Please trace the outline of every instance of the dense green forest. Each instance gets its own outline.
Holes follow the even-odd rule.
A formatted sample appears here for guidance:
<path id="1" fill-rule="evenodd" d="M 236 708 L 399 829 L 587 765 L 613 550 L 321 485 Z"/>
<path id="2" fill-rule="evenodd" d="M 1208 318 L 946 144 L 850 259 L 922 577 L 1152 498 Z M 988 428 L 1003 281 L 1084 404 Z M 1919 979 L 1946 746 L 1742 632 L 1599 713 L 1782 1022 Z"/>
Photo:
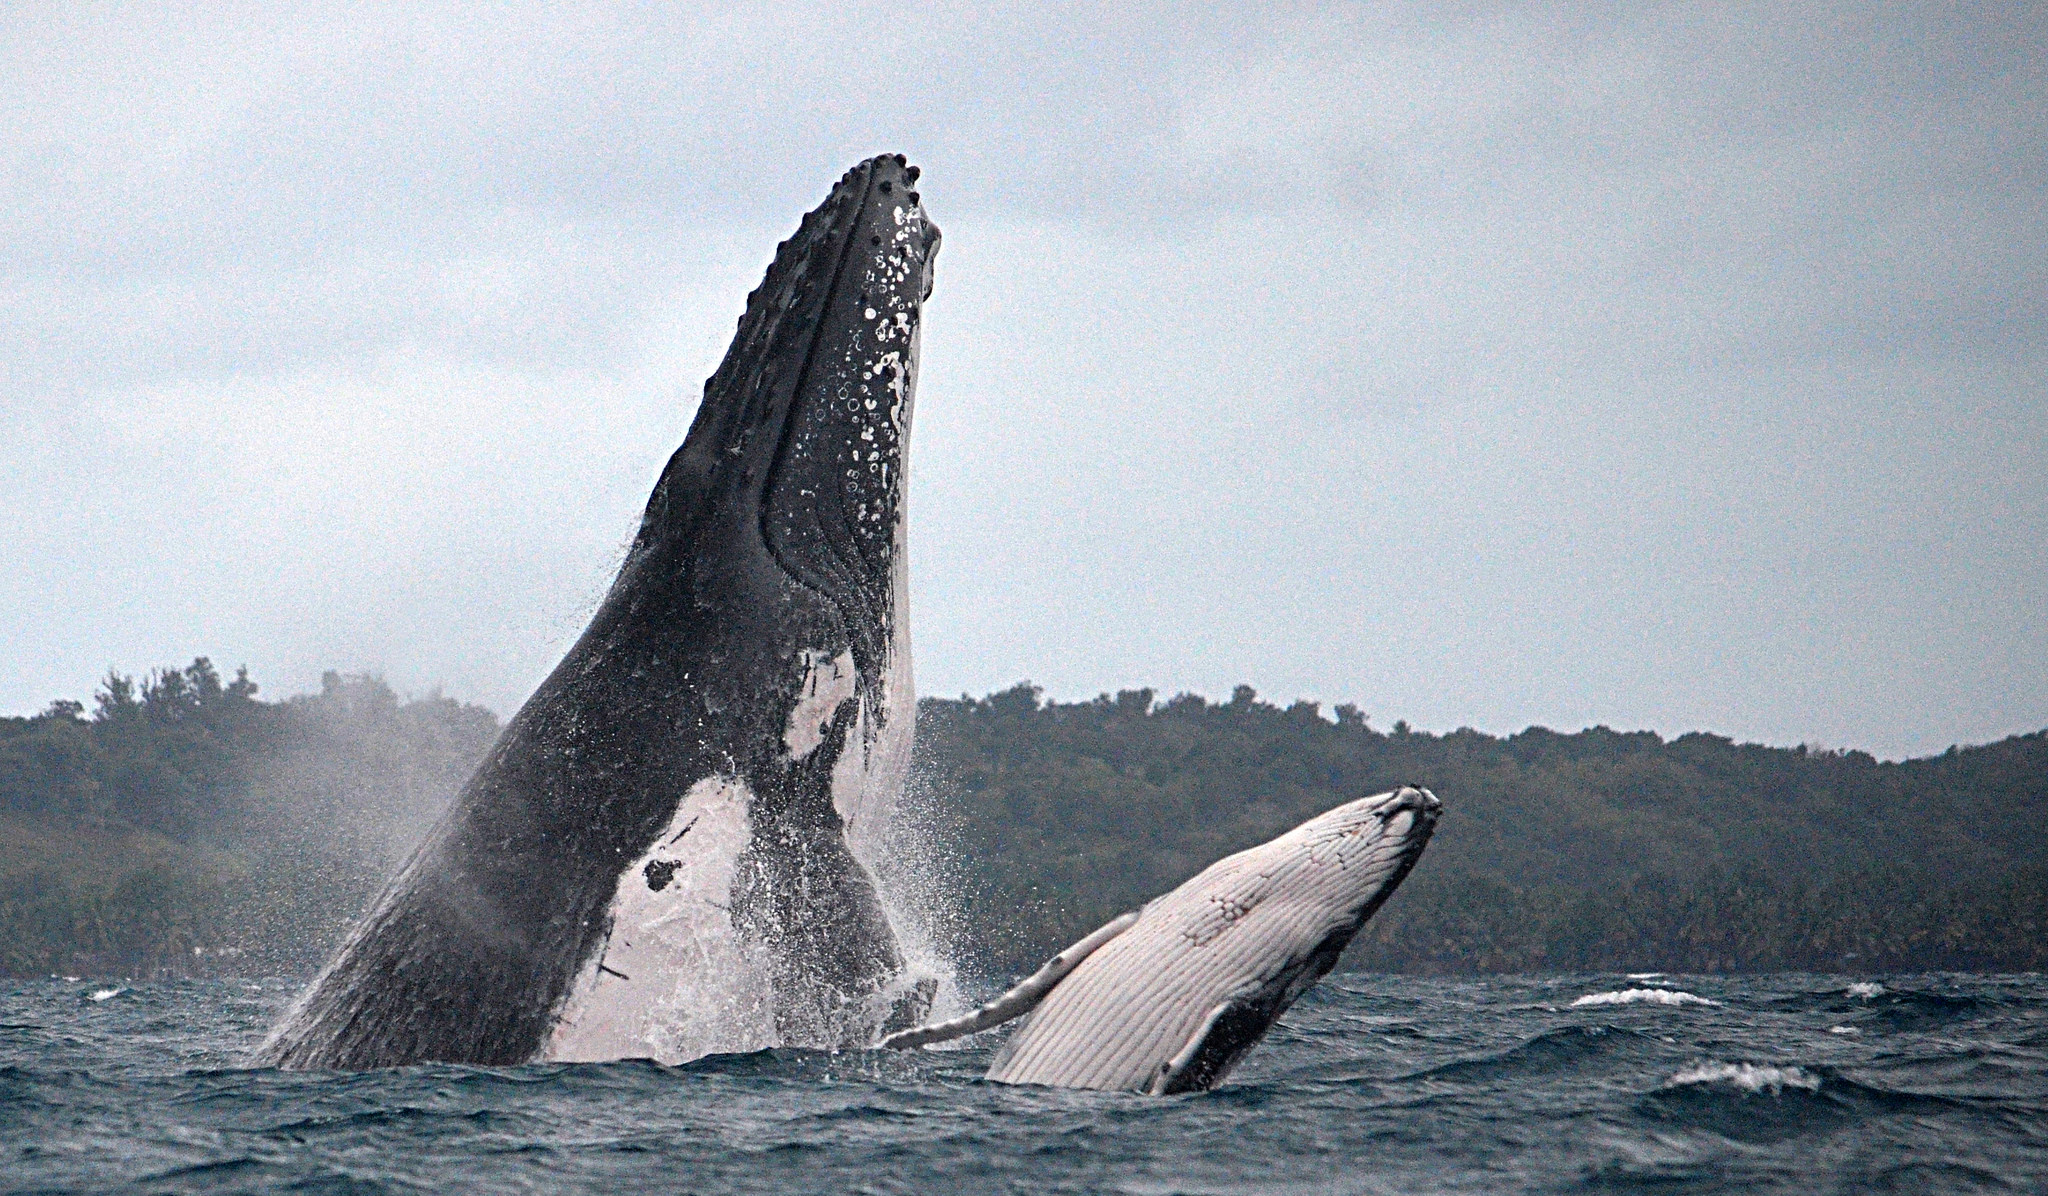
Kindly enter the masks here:
<path id="1" fill-rule="evenodd" d="M 1433 736 L 1397 722 L 1384 733 L 1349 705 L 1327 718 L 1310 702 L 1276 708 L 1241 686 L 1225 704 L 1136 690 L 1077 704 L 1047 703 L 1023 686 L 979 700 L 927 701 L 921 706 L 919 775 L 930 807 L 973 865 L 961 879 L 976 913 L 973 935 L 1003 968 L 1014 971 L 1229 852 L 1265 840 L 1337 802 L 1413 782 L 1441 796 L 1447 811 L 1420 866 L 1353 948 L 1347 963 L 1365 969 L 1434 973 L 1607 970 L 1744 971 L 2039 970 L 2048 961 L 2048 731 L 1896 764 L 1861 753 L 1771 748 L 1695 732 L 1675 739 L 1596 728 L 1567 735 L 1536 727 L 1506 738 L 1465 730 Z"/>
<path id="2" fill-rule="evenodd" d="M 1265 840 L 1328 806 L 1405 782 L 1427 785 L 1446 801 L 1446 814 L 1423 864 L 1352 949 L 1351 967 L 1414 972 L 2044 969 L 2048 953 L 2048 731 L 1894 764 L 1864 754 L 1738 744 L 1718 736 L 1531 729 L 1509 737 L 1376 728 L 1355 708 L 1268 704 L 1242 686 L 1225 703 L 1139 690 L 1063 705 L 1024 685 L 984 698 L 923 700 L 910 808 L 936 931 L 971 968 L 1001 975 L 1026 968 L 1112 915 L 1166 890 L 1223 854 Z M 110 673 L 91 708 L 61 700 L 36 717 L 0 719 L 0 972 L 18 974 L 300 973 L 318 964 L 497 735 L 493 713 L 440 696 L 403 701 L 378 679 L 327 675 L 320 693 L 264 702 L 245 672 L 228 681 L 205 660 L 134 679 Z"/>

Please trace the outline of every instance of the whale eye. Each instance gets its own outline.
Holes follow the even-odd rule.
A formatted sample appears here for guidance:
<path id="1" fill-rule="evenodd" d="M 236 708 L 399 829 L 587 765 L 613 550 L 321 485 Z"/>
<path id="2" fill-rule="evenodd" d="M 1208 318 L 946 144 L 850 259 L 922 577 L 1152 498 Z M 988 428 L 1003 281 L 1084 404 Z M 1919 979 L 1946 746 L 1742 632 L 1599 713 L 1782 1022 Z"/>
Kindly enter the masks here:
<path id="1" fill-rule="evenodd" d="M 892 192 L 893 188 L 892 183 L 888 181 L 884 181 L 880 183 L 879 188 L 884 194 Z"/>

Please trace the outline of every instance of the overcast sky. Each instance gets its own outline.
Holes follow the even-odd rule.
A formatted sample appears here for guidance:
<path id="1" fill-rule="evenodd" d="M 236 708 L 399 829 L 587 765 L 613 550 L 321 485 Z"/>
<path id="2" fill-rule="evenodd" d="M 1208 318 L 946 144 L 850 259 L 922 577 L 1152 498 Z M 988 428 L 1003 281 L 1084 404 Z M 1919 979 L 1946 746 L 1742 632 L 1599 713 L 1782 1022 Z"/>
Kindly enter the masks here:
<path id="1" fill-rule="evenodd" d="M 1429 729 L 1611 726 L 1920 754 L 2048 726 L 2048 26 L 2041 8 L 1608 7 L 1055 5 L 891 5 L 350 7 L 286 21 L 273 5 L 176 11 L 10 4 L 0 27 L 0 645 L 0 711 L 89 696 L 100 674 L 211 656 L 284 696 L 337 667 L 513 710 L 583 627 L 774 246 L 851 162 L 877 151 L 907 152 L 945 240 L 928 315 L 911 465 L 913 621 L 920 692 L 954 695 L 1032 680 L 1063 699 L 1131 686 L 1343 702 Z"/>

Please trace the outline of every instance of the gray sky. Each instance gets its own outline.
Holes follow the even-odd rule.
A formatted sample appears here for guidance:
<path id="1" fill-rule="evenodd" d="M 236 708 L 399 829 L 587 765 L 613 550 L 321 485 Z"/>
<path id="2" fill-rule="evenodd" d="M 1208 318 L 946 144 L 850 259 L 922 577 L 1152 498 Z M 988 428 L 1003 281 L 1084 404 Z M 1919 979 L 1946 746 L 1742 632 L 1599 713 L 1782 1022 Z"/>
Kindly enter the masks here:
<path id="1" fill-rule="evenodd" d="M 1049 5 L 911 5 L 564 11 L 565 5 L 335 7 L 308 21 L 215 4 L 173 13 L 19 4 L 0 17 L 0 491 L 13 531 L 0 541 L 0 710 L 89 695 L 99 674 L 210 655 L 284 695 L 339 667 L 513 709 L 582 629 L 775 244 L 858 157 L 905 151 L 946 239 L 928 319 L 912 464 L 913 623 L 922 693 L 982 692 L 1028 677 L 1061 698 L 1136 685 L 1347 702 L 1428 728 L 1614 725 L 1917 754 L 2048 726 L 2048 26 L 2041 8 L 1606 7 Z"/>

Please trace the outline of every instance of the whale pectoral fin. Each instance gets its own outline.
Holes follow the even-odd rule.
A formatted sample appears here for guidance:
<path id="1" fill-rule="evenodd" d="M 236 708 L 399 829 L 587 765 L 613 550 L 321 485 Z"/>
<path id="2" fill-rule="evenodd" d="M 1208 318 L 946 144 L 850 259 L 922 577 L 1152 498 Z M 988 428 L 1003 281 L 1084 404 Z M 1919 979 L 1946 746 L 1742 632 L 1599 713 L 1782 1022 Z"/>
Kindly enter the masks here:
<path id="1" fill-rule="evenodd" d="M 1130 927 L 1142 912 L 1134 910 L 1121 915 L 1056 955 L 1042 968 L 999 997 L 962 1017 L 888 1035 L 879 1045 L 891 1049 L 905 1049 L 966 1036 L 1001 1024 L 1027 1013 L 1041 1003 L 1056 985 L 1098 948 Z"/>
<path id="2" fill-rule="evenodd" d="M 1272 1020 L 1261 1004 L 1234 998 L 1215 1005 L 1175 1057 L 1162 1063 L 1146 1093 L 1154 1096 L 1209 1089 L 1215 1086 L 1238 1060 L 1262 1037 Z"/>

